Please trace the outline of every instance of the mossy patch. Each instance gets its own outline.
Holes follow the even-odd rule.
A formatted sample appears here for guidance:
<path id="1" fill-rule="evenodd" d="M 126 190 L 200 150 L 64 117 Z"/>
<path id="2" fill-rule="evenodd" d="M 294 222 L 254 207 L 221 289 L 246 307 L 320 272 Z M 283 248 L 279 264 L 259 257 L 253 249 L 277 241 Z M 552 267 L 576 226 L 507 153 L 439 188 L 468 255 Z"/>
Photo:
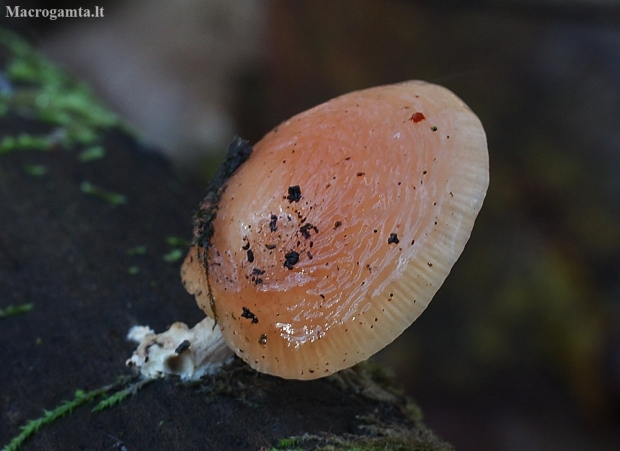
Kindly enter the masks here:
<path id="1" fill-rule="evenodd" d="M 48 170 L 46 166 L 42 165 L 23 165 L 22 168 L 25 173 L 31 176 L 35 177 L 39 177 L 44 175 L 47 174 Z"/>
<path id="2" fill-rule="evenodd" d="M 122 194 L 111 192 L 85 181 L 81 183 L 80 187 L 81 191 L 85 193 L 102 199 L 112 206 L 115 206 L 123 204 L 127 202 L 127 198 Z"/>
<path id="3" fill-rule="evenodd" d="M 0 72 L 0 117 L 25 121 L 36 125 L 36 131 L 28 133 L 5 134 L 0 140 L 0 155 L 21 151 L 40 151 L 45 152 L 62 149 L 76 151 L 75 155 L 78 161 L 86 163 L 105 158 L 104 134 L 108 129 L 115 128 L 128 132 L 127 128 L 117 115 L 108 110 L 85 83 L 77 80 L 46 59 L 27 42 L 11 32 L 0 28 L 0 52 L 2 56 Z M 127 197 L 92 185 L 85 181 L 80 187 L 83 192 L 106 200 L 110 205 L 115 206 L 125 203 Z M 33 164 L 23 168 L 25 173 L 32 176 L 41 176 L 48 172 L 42 165 Z"/>
<path id="4" fill-rule="evenodd" d="M 174 263 L 181 260 L 187 252 L 187 248 L 192 244 L 187 240 L 178 237 L 170 236 L 166 238 L 166 244 L 173 248 L 163 256 L 163 260 L 169 263 Z"/>
<path id="5" fill-rule="evenodd" d="M 383 368 L 370 361 L 366 361 L 326 378 L 345 391 L 351 391 L 358 395 L 381 402 L 397 406 L 407 419 L 407 423 L 386 421 L 375 415 L 359 416 L 358 433 L 339 435 L 329 433 L 317 434 L 306 434 L 281 439 L 270 451 L 382 451 L 386 450 L 397 451 L 451 451 L 453 447 L 434 435 L 422 422 L 422 413 L 417 404 L 403 394 L 402 389 L 395 384 L 393 376 Z"/>
<path id="6" fill-rule="evenodd" d="M 5 136 L 0 142 L 0 155 L 6 153 L 18 150 L 48 150 L 50 147 L 50 141 L 48 137 L 34 136 L 23 133 L 15 137 L 13 136 Z"/>
<path id="7" fill-rule="evenodd" d="M 131 383 L 132 377 L 128 376 L 120 376 L 115 383 L 104 386 L 87 392 L 83 390 L 79 389 L 75 391 L 73 399 L 64 401 L 52 410 L 43 410 L 43 415 L 39 418 L 28 421 L 25 425 L 20 428 L 21 432 L 10 441 L 6 446 L 2 448 L 2 451 L 17 451 L 26 440 L 36 433 L 44 426 L 49 425 L 59 419 L 71 414 L 75 409 L 100 397 L 104 398 L 91 410 L 98 413 L 119 403 L 131 395 L 135 395 L 139 389 L 151 381 L 144 379 Z M 107 395 L 119 387 L 123 387 L 109 396 Z"/>
<path id="8" fill-rule="evenodd" d="M 384 450 L 410 451 L 448 451 L 453 449 L 450 445 L 434 435 L 421 421 L 422 415 L 419 407 L 412 400 L 405 396 L 388 371 L 369 360 L 325 378 L 324 382 L 334 387 L 347 397 L 366 398 L 375 406 L 373 413 L 357 415 L 349 430 L 353 433 L 341 434 L 326 433 L 300 435 L 281 438 L 270 448 L 262 448 L 271 451 L 372 451 Z M 249 406 L 259 410 L 268 402 L 274 391 L 280 390 L 280 379 L 258 373 L 238 359 L 235 359 L 221 371 L 198 383 L 198 391 L 206 395 L 206 402 L 215 402 L 218 397 L 225 396 L 234 398 Z M 398 414 L 393 415 L 386 412 L 390 409 Z"/>
<path id="9" fill-rule="evenodd" d="M 26 304 L 15 305 L 10 305 L 4 308 L 0 308 L 0 319 L 28 312 L 32 310 L 34 305 L 31 303 L 24 303 Z"/>
<path id="10" fill-rule="evenodd" d="M 84 150 L 78 154 L 79 161 L 83 162 L 87 162 L 97 160 L 103 158 L 105 155 L 105 149 L 101 146 L 93 146 Z"/>
<path id="11" fill-rule="evenodd" d="M 103 156 L 102 148 L 103 132 L 109 127 L 119 127 L 127 130 L 116 114 L 108 110 L 96 97 L 86 84 L 73 78 L 46 59 L 24 40 L 11 32 L 0 28 L 0 45 L 6 54 L 3 64 L 0 83 L 0 116 L 14 116 L 47 124 L 53 128 L 48 133 L 33 135 L 5 136 L 0 143 L 0 154 L 17 150 L 50 150 L 59 145 L 66 148 L 81 146 L 99 150 L 80 154 L 82 161 Z"/>
<path id="12" fill-rule="evenodd" d="M 338 436 L 331 434 L 312 435 L 306 434 L 299 437 L 293 437 L 281 440 L 271 451 L 398 451 L 453 451 L 453 447 L 437 438 L 427 429 L 407 429 L 397 426 L 391 427 L 387 426 L 376 431 L 377 435 L 365 435 L 361 436 L 350 434 L 343 436 Z"/>

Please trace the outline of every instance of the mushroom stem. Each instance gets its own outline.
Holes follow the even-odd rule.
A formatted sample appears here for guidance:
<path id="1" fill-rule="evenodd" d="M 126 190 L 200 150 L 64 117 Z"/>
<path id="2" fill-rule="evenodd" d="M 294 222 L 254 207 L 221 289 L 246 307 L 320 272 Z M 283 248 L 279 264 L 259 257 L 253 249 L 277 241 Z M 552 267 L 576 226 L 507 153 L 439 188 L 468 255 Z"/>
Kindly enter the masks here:
<path id="1" fill-rule="evenodd" d="M 176 322 L 165 332 L 157 334 L 147 326 L 135 326 L 130 329 L 127 338 L 140 344 L 126 363 L 127 366 L 137 368 L 144 378 L 155 379 L 171 375 L 175 375 L 186 381 L 194 381 L 200 379 L 203 375 L 215 373 L 221 366 L 232 358 L 234 354 L 225 341 L 219 329 L 212 318 L 206 317 L 191 329 L 184 323 Z"/>

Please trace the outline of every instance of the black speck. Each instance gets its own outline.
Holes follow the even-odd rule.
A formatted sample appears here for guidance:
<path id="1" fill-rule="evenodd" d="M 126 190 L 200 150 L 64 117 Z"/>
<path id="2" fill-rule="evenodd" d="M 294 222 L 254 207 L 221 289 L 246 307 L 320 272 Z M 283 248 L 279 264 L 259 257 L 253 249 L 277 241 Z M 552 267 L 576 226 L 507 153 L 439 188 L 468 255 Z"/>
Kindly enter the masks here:
<path id="1" fill-rule="evenodd" d="M 387 241 L 389 245 L 390 244 L 398 244 L 399 242 L 399 240 L 396 233 L 390 233 L 390 235 Z"/>
<path id="2" fill-rule="evenodd" d="M 313 256 L 310 251 L 307 251 L 307 255 L 310 260 L 314 259 L 313 258 Z"/>
<path id="3" fill-rule="evenodd" d="M 258 319 L 255 314 L 250 311 L 247 307 L 242 307 L 242 312 L 241 317 L 249 319 L 251 319 L 251 322 L 254 324 L 258 323 Z"/>
<path id="4" fill-rule="evenodd" d="M 252 274 L 257 275 L 263 275 L 265 272 L 266 271 L 259 268 L 253 268 L 252 273 Z"/>
<path id="5" fill-rule="evenodd" d="M 310 230 L 312 230 L 316 233 L 318 233 L 318 228 L 310 223 L 307 223 L 300 227 L 300 231 L 303 237 L 306 239 L 310 238 Z"/>
<path id="6" fill-rule="evenodd" d="M 335 221 L 334 225 L 334 229 L 336 229 L 342 225 L 342 222 L 338 220 L 339 221 Z"/>
<path id="7" fill-rule="evenodd" d="M 263 283 L 263 279 L 259 277 L 255 278 L 254 281 L 255 285 L 259 285 Z"/>
<path id="8" fill-rule="evenodd" d="M 432 126 L 431 129 L 433 132 L 437 131 L 438 127 L 437 129 L 437 126 Z"/>
<path id="9" fill-rule="evenodd" d="M 265 244 L 265 246 L 268 250 L 272 250 L 276 248 L 276 244 Z"/>
<path id="10" fill-rule="evenodd" d="M 190 348 L 190 342 L 187 340 L 185 340 L 179 344 L 175 350 L 175 354 L 179 355 Z"/>
<path id="11" fill-rule="evenodd" d="M 246 243 L 242 246 L 243 251 L 244 250 L 248 250 L 250 247 L 250 243 L 248 242 Z"/>
<path id="12" fill-rule="evenodd" d="M 277 226 L 276 224 L 277 220 L 277 216 L 275 215 L 271 215 L 270 219 L 269 228 L 271 232 L 275 232 L 277 230 Z"/>
<path id="13" fill-rule="evenodd" d="M 254 260 L 254 255 L 252 250 L 247 250 L 247 258 L 248 262 L 252 263 Z"/>
<path id="14" fill-rule="evenodd" d="M 287 269 L 292 270 L 294 265 L 299 262 L 299 253 L 295 251 L 291 251 L 286 254 L 285 255 L 285 260 L 284 265 Z"/>
<path id="15" fill-rule="evenodd" d="M 287 199 L 291 202 L 298 202 L 301 198 L 301 190 L 299 185 L 295 185 L 293 186 L 289 186 Z"/>
<path id="16" fill-rule="evenodd" d="M 364 176 L 365 174 L 365 172 L 357 172 L 356 176 L 357 175 L 359 177 Z"/>
<path id="17" fill-rule="evenodd" d="M 411 243 L 411 245 L 414 245 L 415 241 L 416 240 L 412 240 Z"/>

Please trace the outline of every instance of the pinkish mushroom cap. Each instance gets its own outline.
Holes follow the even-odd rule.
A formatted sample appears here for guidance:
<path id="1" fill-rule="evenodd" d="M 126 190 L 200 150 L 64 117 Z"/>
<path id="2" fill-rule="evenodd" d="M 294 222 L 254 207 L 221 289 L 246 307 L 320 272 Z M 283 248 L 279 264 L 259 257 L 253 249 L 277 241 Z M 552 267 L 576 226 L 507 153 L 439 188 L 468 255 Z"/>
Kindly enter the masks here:
<path id="1" fill-rule="evenodd" d="M 191 248 L 182 270 L 183 283 L 207 314 L 216 320 L 227 343 L 238 356 L 259 371 L 287 378 L 310 379 L 325 376 L 363 361 L 393 341 L 424 311 L 452 268 L 468 240 L 489 184 L 488 157 L 485 133 L 479 119 L 457 96 L 441 86 L 415 81 L 348 93 L 297 115 L 275 128 L 253 147 L 253 152 L 221 188 L 215 210 L 210 199 L 201 206 L 216 214 L 209 222 L 213 234 Z"/>

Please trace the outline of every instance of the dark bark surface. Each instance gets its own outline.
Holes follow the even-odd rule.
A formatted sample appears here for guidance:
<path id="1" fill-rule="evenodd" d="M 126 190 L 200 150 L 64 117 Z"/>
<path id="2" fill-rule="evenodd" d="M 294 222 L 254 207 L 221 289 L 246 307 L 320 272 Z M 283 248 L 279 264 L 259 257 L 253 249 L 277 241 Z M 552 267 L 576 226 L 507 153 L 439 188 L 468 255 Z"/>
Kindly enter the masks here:
<path id="1" fill-rule="evenodd" d="M 170 253 L 183 247 L 169 237 L 190 239 L 192 230 L 191 216 L 205 193 L 203 189 L 177 173 L 168 162 L 116 127 L 91 126 L 96 136 L 87 144 L 54 139 L 54 135 L 76 123 L 44 119 L 30 103 L 18 104 L 19 96 L 45 85 L 20 80 L 8 66 L 25 55 L 6 45 L 1 51 L 4 113 L 0 116 L 0 141 L 5 143 L 0 155 L 0 309 L 32 303 L 32 310 L 0 318 L 0 446 L 6 446 L 26 422 L 72 398 L 77 389 L 88 391 L 113 383 L 119 376 L 132 374 L 124 365 L 135 346 L 125 339 L 128 328 L 144 323 L 161 332 L 175 320 L 194 325 L 204 316 L 179 282 L 180 260 Z M 283 438 L 307 434 L 323 438 L 297 442 L 297 448 L 309 449 L 331 443 L 338 449 L 347 449 L 346 433 L 367 437 L 358 443 L 393 445 L 394 449 L 444 449 L 420 423 L 413 421 L 407 400 L 375 385 L 365 370 L 349 371 L 335 377 L 310 382 L 290 381 L 258 374 L 238 361 L 219 376 L 188 387 L 172 379 L 153 382 L 122 402 L 101 412 L 91 412 L 95 402 L 87 403 L 41 429 L 24 443 L 22 450 L 245 450 L 272 449 Z M 47 144 L 37 150 L 26 138 L 12 151 L 4 138 L 45 137 Z M 84 161 L 80 153 L 93 144 L 106 151 L 102 158 Z M 125 197 L 110 197 L 112 192 Z"/>

